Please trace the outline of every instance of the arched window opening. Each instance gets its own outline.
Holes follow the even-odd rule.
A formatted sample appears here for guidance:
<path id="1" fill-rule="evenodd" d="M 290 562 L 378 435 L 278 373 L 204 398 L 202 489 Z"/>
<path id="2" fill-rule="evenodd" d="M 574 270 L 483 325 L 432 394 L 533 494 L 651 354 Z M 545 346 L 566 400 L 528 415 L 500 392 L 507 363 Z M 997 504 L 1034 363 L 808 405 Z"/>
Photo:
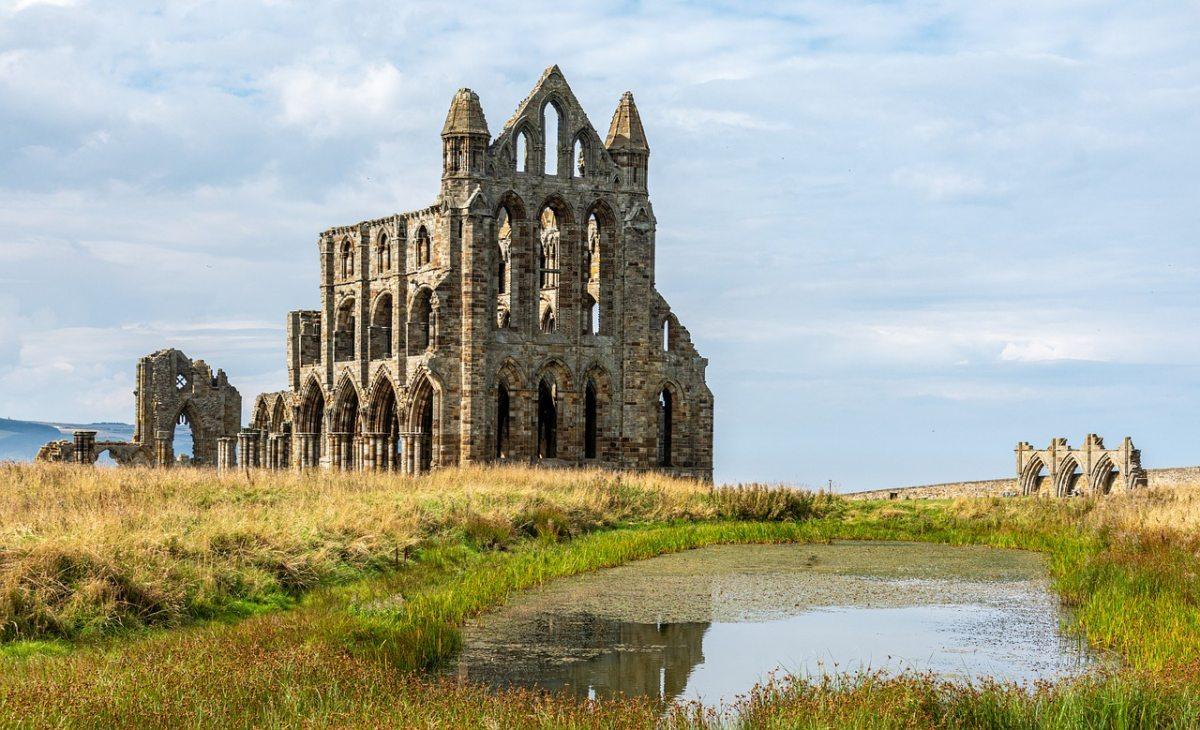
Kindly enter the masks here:
<path id="1" fill-rule="evenodd" d="M 382 439 L 382 443 L 369 444 L 373 449 L 372 457 L 376 471 L 393 471 L 398 469 L 398 449 L 400 442 L 400 432 L 398 406 L 394 388 L 389 381 L 381 381 L 377 387 L 372 406 L 371 429 L 375 437 Z"/>
<path id="2" fill-rule="evenodd" d="M 515 162 L 516 166 L 516 172 L 525 172 L 528 170 L 530 150 L 528 136 L 525 130 L 522 130 L 517 137 Z"/>
<path id="3" fill-rule="evenodd" d="M 598 413 L 595 383 L 589 380 L 585 388 L 584 409 L 584 455 L 586 459 L 597 459 L 597 419 Z"/>
<path id="4" fill-rule="evenodd" d="M 417 232 L 416 249 L 416 263 L 417 267 L 426 265 L 431 262 L 431 242 L 429 234 L 425 226 L 421 226 Z"/>
<path id="5" fill-rule="evenodd" d="M 558 175 L 558 162 L 559 164 L 561 112 L 552 101 L 543 108 L 542 122 L 544 147 L 544 175 Z"/>
<path id="6" fill-rule="evenodd" d="M 601 231 L 599 221 L 594 213 L 588 217 L 586 242 L 583 248 L 583 264 L 582 268 L 585 309 L 586 322 L 585 334 L 600 334 L 600 327 L 601 275 Z"/>
<path id="7" fill-rule="evenodd" d="M 418 401 L 419 415 L 417 422 L 416 438 L 415 467 L 417 473 L 422 473 L 430 471 L 433 465 L 434 409 L 434 400 L 432 388 L 426 386 Z"/>
<path id="8" fill-rule="evenodd" d="M 178 465 L 193 465 L 195 461 L 195 428 L 186 409 L 177 416 L 173 437 L 173 443 L 172 448 L 175 459 Z"/>
<path id="9" fill-rule="evenodd" d="M 344 381 L 335 400 L 335 411 L 332 417 L 331 436 L 333 467 L 342 470 L 356 470 L 360 462 L 361 432 L 359 400 L 357 390 L 348 381 Z"/>
<path id="10" fill-rule="evenodd" d="M 376 245 L 376 270 L 378 274 L 388 273 L 391 268 L 391 253 L 390 244 L 387 235 L 381 233 L 378 241 Z"/>
<path id="11" fill-rule="evenodd" d="M 298 415 L 299 462 L 302 467 L 315 467 L 319 465 L 326 446 L 324 421 L 325 403 L 322 391 L 314 382 L 310 384 Z"/>
<path id="12" fill-rule="evenodd" d="M 574 177 L 581 178 L 586 176 L 586 164 L 585 148 L 582 139 L 580 138 L 575 141 L 573 153 L 573 158 L 574 162 L 573 169 L 573 173 Z"/>
<path id="13" fill-rule="evenodd" d="M 408 338 L 409 342 L 408 355 L 412 356 L 419 355 L 432 346 L 434 338 L 434 319 L 432 309 L 432 291 L 427 288 L 423 288 L 415 295 L 410 316 Z"/>
<path id="14" fill-rule="evenodd" d="M 509 293 L 510 287 L 510 269 L 512 237 L 512 230 L 511 219 L 506 208 L 501 208 L 496 230 L 497 232 L 496 244 L 494 248 L 495 264 L 495 278 L 497 317 L 497 326 L 501 329 L 508 328 L 505 313 L 509 311 L 511 305 Z"/>
<path id="15" fill-rule="evenodd" d="M 672 394 L 669 388 L 664 387 L 660 393 L 658 404 L 658 465 L 662 467 L 672 467 L 672 446 L 674 407 Z"/>
<path id="16" fill-rule="evenodd" d="M 537 419 L 538 453 L 538 459 L 550 459 L 557 458 L 557 407 L 556 402 L 557 386 L 544 379 L 539 384 Z"/>
<path id="17" fill-rule="evenodd" d="M 1072 461 L 1069 467 L 1071 471 L 1064 476 L 1062 496 L 1074 496 L 1080 493 L 1083 486 L 1083 473 L 1081 468 L 1077 462 Z"/>
<path id="18" fill-rule="evenodd" d="M 334 340 L 334 351 L 335 361 L 344 361 L 356 359 L 356 328 L 355 313 L 356 303 L 354 299 L 346 299 L 339 306 L 335 317 Z"/>
<path id="19" fill-rule="evenodd" d="M 497 390 L 496 413 L 495 450 L 494 456 L 498 459 L 508 459 L 510 451 L 510 424 L 511 420 L 509 391 L 504 383 L 500 383 Z"/>
<path id="20" fill-rule="evenodd" d="M 556 317 L 558 305 L 560 268 L 559 263 L 561 236 L 559 219 L 552 207 L 546 206 L 539 215 L 538 259 L 539 301 L 539 328 L 542 333 L 554 332 L 556 328 Z"/>
<path id="21" fill-rule="evenodd" d="M 392 328 L 393 306 L 391 294 L 384 294 L 377 301 L 372 318 L 370 330 L 370 355 L 372 359 L 387 359 L 392 357 Z"/>
<path id="22" fill-rule="evenodd" d="M 1095 472 L 1094 484 L 1092 486 L 1092 492 L 1093 496 L 1106 495 L 1110 493 L 1113 485 L 1120 474 L 1106 457 L 1097 468 Z"/>
<path id="23" fill-rule="evenodd" d="M 353 246 L 349 240 L 344 240 L 341 245 L 341 276 L 345 278 L 353 277 L 354 273 Z"/>

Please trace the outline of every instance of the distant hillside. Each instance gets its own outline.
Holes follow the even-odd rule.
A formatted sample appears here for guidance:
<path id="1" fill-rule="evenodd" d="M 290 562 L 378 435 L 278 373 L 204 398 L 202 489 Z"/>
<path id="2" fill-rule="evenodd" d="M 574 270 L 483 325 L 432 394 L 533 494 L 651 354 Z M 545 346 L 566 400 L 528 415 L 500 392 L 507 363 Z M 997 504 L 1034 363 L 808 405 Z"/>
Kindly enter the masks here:
<path id="1" fill-rule="evenodd" d="M 47 423 L 0 418 L 0 460 L 30 461 L 34 459 L 40 447 L 47 442 L 60 439 L 71 439 L 73 430 L 84 429 L 97 431 L 97 440 L 116 440 L 127 441 L 132 440 L 134 429 L 132 425 L 120 423 L 99 423 L 87 424 Z M 186 431 L 182 435 L 189 440 Z"/>

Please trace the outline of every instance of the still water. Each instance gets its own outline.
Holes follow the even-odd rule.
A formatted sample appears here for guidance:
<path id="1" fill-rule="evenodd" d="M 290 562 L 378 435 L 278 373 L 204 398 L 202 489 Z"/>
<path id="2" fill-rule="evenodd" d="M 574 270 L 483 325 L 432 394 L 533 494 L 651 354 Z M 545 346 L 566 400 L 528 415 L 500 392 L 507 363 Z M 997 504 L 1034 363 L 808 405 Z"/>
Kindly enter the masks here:
<path id="1" fill-rule="evenodd" d="M 716 703 L 733 699 L 773 673 L 815 675 L 861 670 L 928 671 L 957 680 L 989 677 L 1020 682 L 1055 678 L 1085 670 L 1090 660 L 1077 640 L 1061 634 L 1062 613 L 1048 583 L 1042 558 L 1034 553 L 978 547 L 955 547 L 916 543 L 846 542 L 823 545 L 721 546 L 669 555 L 552 583 L 465 627 L 465 647 L 452 671 L 461 678 L 501 686 L 524 686 L 567 691 L 583 696 L 642 695 Z"/>

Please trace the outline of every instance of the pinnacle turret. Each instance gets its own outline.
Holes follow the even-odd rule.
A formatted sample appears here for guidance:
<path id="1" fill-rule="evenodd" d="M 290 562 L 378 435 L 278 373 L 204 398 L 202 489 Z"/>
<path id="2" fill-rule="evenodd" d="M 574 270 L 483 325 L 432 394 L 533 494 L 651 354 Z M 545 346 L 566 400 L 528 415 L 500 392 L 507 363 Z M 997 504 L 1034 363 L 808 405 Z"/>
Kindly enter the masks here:
<path id="1" fill-rule="evenodd" d="M 631 92 L 626 91 L 622 96 L 618 105 L 614 112 L 605 144 L 610 151 L 650 152 L 639 113 Z"/>
<path id="2" fill-rule="evenodd" d="M 441 136 L 467 134 L 475 134 L 490 135 L 478 95 L 468 88 L 461 88 L 455 95 L 451 103 Z"/>

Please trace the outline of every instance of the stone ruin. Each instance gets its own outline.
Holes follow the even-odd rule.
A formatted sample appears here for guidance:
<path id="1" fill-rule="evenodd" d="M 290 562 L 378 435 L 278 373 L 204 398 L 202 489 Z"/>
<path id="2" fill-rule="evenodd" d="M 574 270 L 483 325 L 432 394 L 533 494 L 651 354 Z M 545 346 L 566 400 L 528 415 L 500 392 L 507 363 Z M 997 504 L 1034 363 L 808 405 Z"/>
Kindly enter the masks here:
<path id="1" fill-rule="evenodd" d="M 95 431 L 75 430 L 73 440 L 58 440 L 44 445 L 36 456 L 37 461 L 71 462 L 92 465 L 106 451 L 119 466 L 151 466 L 168 467 L 178 463 L 200 466 L 217 466 L 219 454 L 225 453 L 228 461 L 233 456 L 228 444 L 239 432 L 241 421 L 241 396 L 220 369 L 215 374 L 203 360 L 193 360 L 177 349 L 164 349 L 140 359 L 137 367 L 136 424 L 133 442 L 97 441 Z M 190 459 L 176 460 L 174 446 L 176 428 L 181 425 L 191 428 L 194 452 Z"/>
<path id="2" fill-rule="evenodd" d="M 257 398 L 250 427 L 239 435 L 238 452 L 244 466 L 398 471 L 411 475 L 439 467 L 490 462 L 654 470 L 711 480 L 712 472 L 713 396 L 704 379 L 707 360 L 698 353 L 685 326 L 655 286 L 656 222 L 648 189 L 650 149 L 637 107 L 628 91 L 618 101 L 606 136 L 599 135 L 557 66 L 552 66 L 493 137 L 476 94 L 465 88 L 454 94 L 441 134 L 443 165 L 439 195 L 430 206 L 328 229 L 318 237 L 319 308 L 290 312 L 287 322 L 288 387 Z"/>
<path id="3" fill-rule="evenodd" d="M 1064 497 L 1075 495 L 1104 495 L 1114 490 L 1127 491 L 1147 486 L 1147 475 L 1141 464 L 1141 451 L 1135 448 L 1131 439 L 1126 437 L 1118 449 L 1106 449 L 1102 438 L 1095 434 L 1088 434 L 1081 449 L 1071 448 L 1066 438 L 1053 438 L 1046 449 L 1035 449 L 1029 442 L 1020 442 L 1015 449 L 1017 465 L 1017 485 L 1019 494 Z"/>

